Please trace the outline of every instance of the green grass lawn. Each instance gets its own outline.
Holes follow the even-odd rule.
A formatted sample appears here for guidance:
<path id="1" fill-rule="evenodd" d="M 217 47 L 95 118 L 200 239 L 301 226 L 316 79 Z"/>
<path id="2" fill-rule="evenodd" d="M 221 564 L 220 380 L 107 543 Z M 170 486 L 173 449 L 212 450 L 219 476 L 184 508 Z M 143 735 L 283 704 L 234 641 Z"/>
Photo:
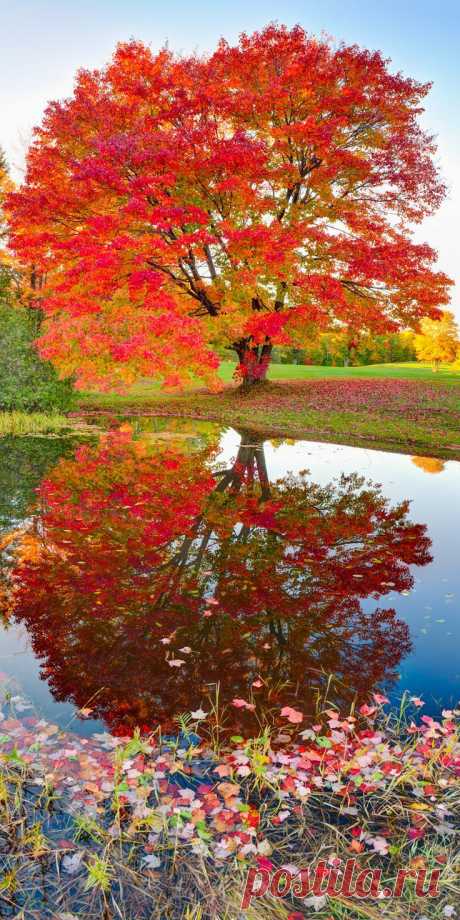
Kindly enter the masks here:
<path id="1" fill-rule="evenodd" d="M 452 370 L 452 365 L 442 365 L 438 372 L 434 372 L 429 364 L 409 363 L 382 364 L 354 367 L 333 367 L 302 365 L 274 364 L 270 367 L 268 377 L 272 380 L 291 380 L 295 379 L 304 380 L 323 378 L 390 378 L 416 380 L 421 380 L 432 383 L 441 382 L 445 384 L 460 385 L 460 369 Z M 226 361 L 221 363 L 219 371 L 220 376 L 226 383 L 231 381 L 235 365 L 234 362 Z"/>
<path id="2" fill-rule="evenodd" d="M 81 397 L 79 414 L 90 415 L 101 411 L 122 415 L 154 415 L 213 420 L 237 428 L 249 428 L 278 437 L 305 437 L 310 439 L 371 446 L 409 453 L 460 459 L 460 386 L 460 373 L 447 365 L 434 374 L 430 366 L 412 363 L 346 368 L 337 368 L 274 364 L 269 371 L 270 382 L 245 395 L 235 386 L 227 385 L 221 393 L 211 393 L 202 388 L 191 388 L 179 394 L 164 393 L 157 382 L 141 380 L 125 395 L 90 393 Z M 231 385 L 234 363 L 222 362 L 219 372 L 224 383 Z M 413 386 L 398 387 L 398 381 L 409 381 Z"/>

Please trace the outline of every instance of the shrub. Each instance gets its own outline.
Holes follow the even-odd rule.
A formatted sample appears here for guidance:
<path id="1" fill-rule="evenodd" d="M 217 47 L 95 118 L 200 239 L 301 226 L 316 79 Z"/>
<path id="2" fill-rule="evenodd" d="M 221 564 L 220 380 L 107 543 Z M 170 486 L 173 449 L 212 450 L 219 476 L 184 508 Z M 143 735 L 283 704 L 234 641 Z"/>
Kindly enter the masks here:
<path id="1" fill-rule="evenodd" d="M 11 305 L 6 297 L 0 301 L 0 410 L 50 411 L 67 412 L 73 403 L 73 388 L 70 380 L 60 380 L 51 364 L 41 360 L 33 344 L 38 334 L 40 322 L 40 313 L 20 306 Z"/>

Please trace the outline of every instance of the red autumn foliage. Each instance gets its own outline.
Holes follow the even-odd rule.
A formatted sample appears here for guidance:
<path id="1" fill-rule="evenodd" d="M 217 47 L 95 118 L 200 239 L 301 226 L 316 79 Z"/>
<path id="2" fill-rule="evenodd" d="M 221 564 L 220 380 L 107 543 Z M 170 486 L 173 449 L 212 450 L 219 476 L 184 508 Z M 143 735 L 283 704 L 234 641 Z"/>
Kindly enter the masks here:
<path id="1" fill-rule="evenodd" d="M 401 657 L 411 649 L 407 626 L 397 618 L 395 610 L 376 606 L 381 596 L 412 587 L 411 564 L 425 565 L 430 559 L 425 527 L 409 522 L 406 503 L 391 508 L 377 488 L 352 475 L 322 488 L 303 475 L 268 483 L 262 444 L 247 432 L 233 467 L 211 474 L 208 451 L 200 457 L 169 446 L 153 449 L 125 432 L 108 435 L 98 447 L 80 447 L 74 460 L 62 460 L 39 489 L 38 552 L 19 563 L 15 572 L 12 612 L 26 627 L 36 653 L 43 662 L 43 673 L 58 699 L 73 699 L 80 708 L 88 705 L 117 732 L 137 726 L 172 728 L 175 715 L 205 704 L 214 685 L 220 682 L 220 703 L 227 708 L 227 729 L 241 729 L 281 703 L 295 703 L 308 712 L 328 673 L 338 678 L 328 695 L 348 704 L 356 693 L 367 698 L 378 681 L 391 680 Z M 377 601 L 374 611 L 362 604 L 369 597 Z M 231 706 L 231 700 L 244 701 L 244 707 Z"/>
<path id="2" fill-rule="evenodd" d="M 110 65 L 98 71 L 79 71 L 72 97 L 49 105 L 29 152 L 26 182 L 8 200 L 13 246 L 20 258 L 36 267 L 47 280 L 37 303 L 47 316 L 39 350 L 66 374 L 75 373 L 78 386 L 120 387 L 140 376 L 156 376 L 175 386 L 194 375 L 208 383 L 215 381 L 215 344 L 236 350 L 242 372 L 250 381 L 264 376 L 273 343 L 299 341 L 334 322 L 354 335 L 357 330 L 379 332 L 417 323 L 420 316 L 439 316 L 438 306 L 448 303 L 449 278 L 434 269 L 435 251 L 414 241 L 409 227 L 438 208 L 445 191 L 434 164 L 434 140 L 423 131 L 418 121 L 429 86 L 393 72 L 379 53 L 311 38 L 301 29 L 270 25 L 261 32 L 242 36 L 234 48 L 223 41 L 210 57 L 178 57 L 165 48 L 157 54 L 135 40 L 118 46 Z"/>

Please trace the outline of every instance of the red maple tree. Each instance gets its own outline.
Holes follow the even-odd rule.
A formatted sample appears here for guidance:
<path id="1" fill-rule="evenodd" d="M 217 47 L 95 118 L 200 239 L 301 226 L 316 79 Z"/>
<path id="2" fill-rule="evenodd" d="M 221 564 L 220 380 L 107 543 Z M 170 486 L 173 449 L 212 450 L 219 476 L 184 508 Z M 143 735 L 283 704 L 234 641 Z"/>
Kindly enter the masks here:
<path id="1" fill-rule="evenodd" d="M 242 35 L 235 48 L 223 41 L 209 57 L 179 57 L 164 49 L 156 54 L 139 42 L 120 44 L 106 69 L 79 72 L 72 98 L 49 105 L 29 151 L 26 181 L 8 200 L 13 248 L 47 278 L 37 302 L 47 316 L 39 348 L 64 374 L 75 373 L 78 386 L 122 387 L 140 376 L 158 377 L 174 387 L 195 376 L 212 385 L 218 361 L 216 348 L 228 347 L 236 352 L 241 372 L 248 384 L 264 378 L 274 344 L 297 343 L 332 325 L 354 336 L 357 331 L 381 332 L 416 323 L 420 316 L 439 316 L 438 307 L 448 302 L 449 278 L 433 269 L 436 255 L 429 246 L 413 242 L 410 227 L 438 208 L 445 190 L 435 168 L 433 139 L 422 130 L 418 121 L 429 86 L 393 73 L 379 53 L 311 38 L 303 29 L 271 25 L 258 34 Z"/>

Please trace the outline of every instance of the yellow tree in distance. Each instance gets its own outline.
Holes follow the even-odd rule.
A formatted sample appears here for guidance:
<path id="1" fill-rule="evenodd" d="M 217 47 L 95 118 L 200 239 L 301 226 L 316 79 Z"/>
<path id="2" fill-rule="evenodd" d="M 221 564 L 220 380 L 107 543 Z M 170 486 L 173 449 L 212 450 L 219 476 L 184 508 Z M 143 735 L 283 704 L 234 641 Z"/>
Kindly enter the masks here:
<path id="1" fill-rule="evenodd" d="M 455 362 L 460 352 L 459 330 L 452 312 L 444 311 L 440 320 L 432 320 L 427 317 L 423 319 L 420 324 L 421 331 L 415 338 L 415 347 L 418 360 L 431 363 L 434 371 L 438 371 L 441 364 Z"/>

